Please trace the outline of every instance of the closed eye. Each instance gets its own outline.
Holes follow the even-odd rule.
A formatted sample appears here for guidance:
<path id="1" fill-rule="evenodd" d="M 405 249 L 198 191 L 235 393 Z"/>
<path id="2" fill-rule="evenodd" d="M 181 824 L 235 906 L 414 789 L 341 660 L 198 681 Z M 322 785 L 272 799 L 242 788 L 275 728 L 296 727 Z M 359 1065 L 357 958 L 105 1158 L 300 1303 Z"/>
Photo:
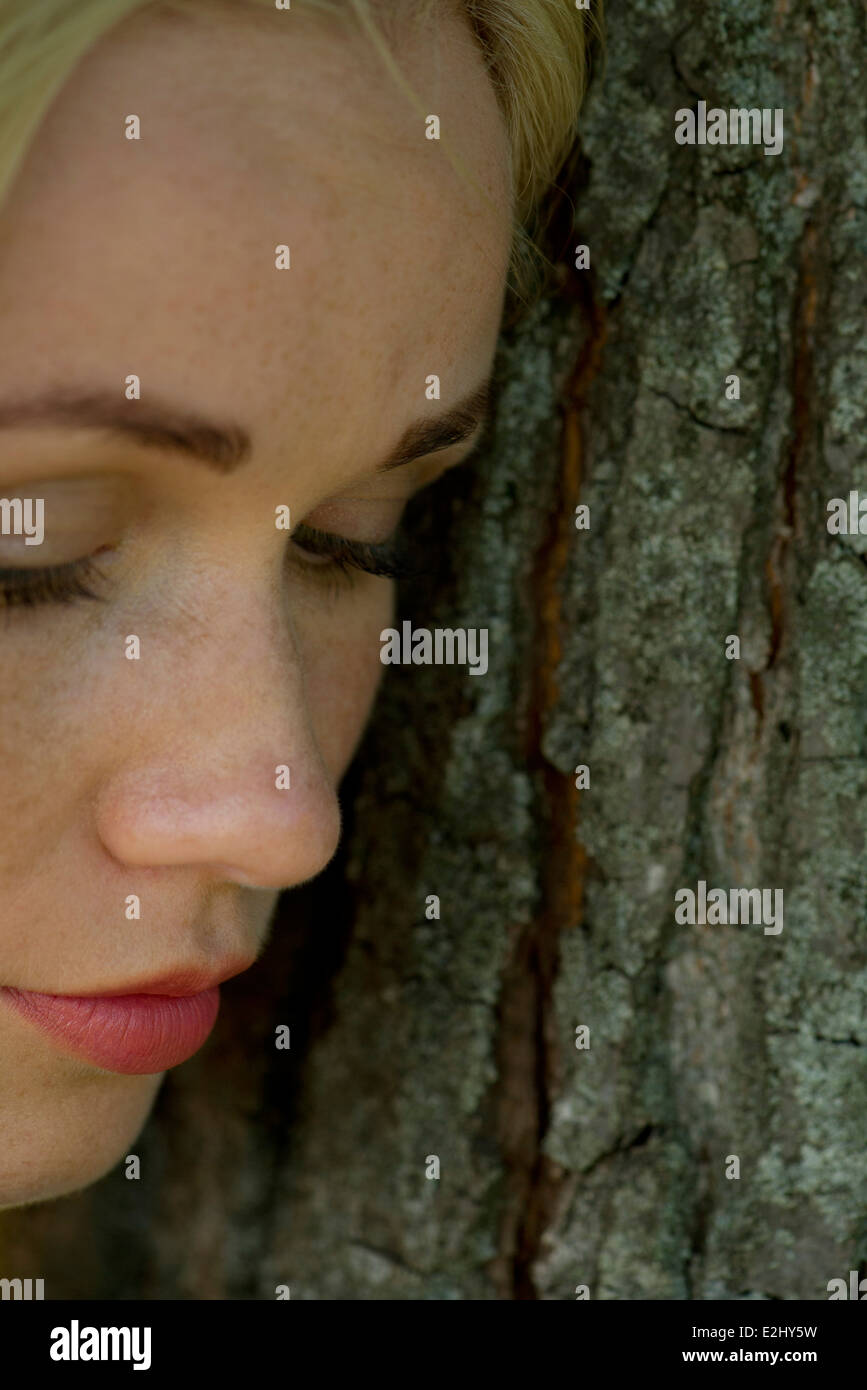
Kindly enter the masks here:
<path id="1" fill-rule="evenodd" d="M 92 556 L 54 566 L 37 569 L 22 569 L 0 568 L 0 608 L 6 608 L 54 603 L 69 603 L 81 598 L 99 600 L 102 596 L 92 590 L 93 581 L 104 579 Z"/>
<path id="2" fill-rule="evenodd" d="M 302 525 L 295 528 L 292 534 L 292 543 L 309 556 L 315 557 L 325 563 L 305 562 L 304 567 L 311 570 L 336 571 L 347 576 L 354 570 L 392 580 L 404 578 L 420 573 L 418 564 L 410 558 L 400 536 L 394 536 L 382 543 L 361 542 L 329 532 Z"/>

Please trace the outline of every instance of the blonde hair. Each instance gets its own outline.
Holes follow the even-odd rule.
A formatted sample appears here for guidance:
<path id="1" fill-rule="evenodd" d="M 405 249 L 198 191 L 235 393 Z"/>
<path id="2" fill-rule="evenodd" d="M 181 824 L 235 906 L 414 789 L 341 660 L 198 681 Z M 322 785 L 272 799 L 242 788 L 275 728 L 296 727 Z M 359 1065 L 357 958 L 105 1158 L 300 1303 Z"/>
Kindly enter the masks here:
<path id="1" fill-rule="evenodd" d="M 577 136 L 578 117 L 586 86 L 590 40 L 599 30 L 595 11 L 576 10 L 568 0 L 454 0 L 467 17 L 480 46 L 508 133 L 512 164 L 514 231 L 509 282 L 512 293 L 524 302 L 538 283 L 542 257 L 535 245 L 541 203 Z M 112 27 L 154 0 L 0 0 L 0 203 L 6 195 L 44 115 L 80 59 Z M 382 35 L 400 20 L 432 13 L 444 0 L 295 0 L 325 14 L 355 19 L 369 36 L 389 70 L 414 104 L 418 104 Z M 168 8 L 207 11 L 201 0 L 168 0 Z M 276 0 L 234 0 L 274 9 Z"/>

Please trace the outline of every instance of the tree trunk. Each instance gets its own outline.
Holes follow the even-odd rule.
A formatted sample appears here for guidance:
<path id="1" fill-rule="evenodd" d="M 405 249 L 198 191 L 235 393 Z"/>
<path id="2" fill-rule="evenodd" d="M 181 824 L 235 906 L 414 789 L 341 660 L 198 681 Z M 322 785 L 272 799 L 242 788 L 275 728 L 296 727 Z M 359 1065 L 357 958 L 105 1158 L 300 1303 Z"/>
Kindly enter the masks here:
<path id="1" fill-rule="evenodd" d="M 382 697 L 345 794 L 347 827 L 341 859 L 317 884 L 287 898 L 265 960 L 231 986 L 217 1035 L 199 1057 L 169 1075 L 141 1141 L 142 1179 L 127 1182 L 122 1167 L 85 1194 L 4 1217 L 3 1265 L 46 1280 L 46 1297 L 271 1298 L 286 1283 L 293 1299 L 573 1299 L 580 1284 L 596 1299 L 827 1298 L 826 1284 L 867 1260 L 867 1054 L 864 857 L 867 816 L 867 537 L 828 534 L 826 502 L 867 484 L 865 11 L 859 0 L 630 0 L 610 0 L 607 71 L 587 104 L 580 160 L 555 224 L 565 259 L 549 295 L 501 346 L 496 430 L 479 467 L 441 483 L 413 519 L 442 572 L 403 591 L 400 616 L 419 625 L 489 629 L 489 671 L 481 678 L 447 666 L 386 668 Z M 784 108 L 784 148 L 677 145 L 674 112 L 702 99 L 710 106 Z M 676 925 L 674 892 L 702 881 L 710 887 L 784 889 L 784 927 Z M 291 1026 L 291 1051 L 274 1049 L 276 1024 Z M 576 244 L 590 246 L 590 270 L 572 269 Z M 575 529 L 577 504 L 590 506 L 590 530 Z M 590 787 L 576 790 L 576 766 L 589 767 Z M 740 400 L 725 397 L 730 375 L 740 377 Z"/>

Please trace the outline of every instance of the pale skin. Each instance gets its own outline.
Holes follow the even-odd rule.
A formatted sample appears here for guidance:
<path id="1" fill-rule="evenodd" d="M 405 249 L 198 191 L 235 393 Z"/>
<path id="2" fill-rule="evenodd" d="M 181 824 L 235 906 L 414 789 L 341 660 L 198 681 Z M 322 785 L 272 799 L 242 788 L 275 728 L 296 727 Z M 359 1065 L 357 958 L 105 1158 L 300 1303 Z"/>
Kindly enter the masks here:
<path id="1" fill-rule="evenodd" d="M 235 974 L 262 953 L 278 892 L 315 876 L 333 855 L 340 832 L 337 787 L 361 736 L 382 672 L 380 634 L 393 615 L 393 582 L 352 570 L 344 580 L 275 525 L 275 508 L 288 504 L 293 523 L 376 544 L 392 535 L 408 497 L 469 454 L 478 435 L 384 475 L 376 471 L 411 423 L 436 417 L 469 395 L 490 372 L 500 320 L 511 233 L 507 137 L 473 37 L 457 15 L 400 39 L 397 56 L 488 198 L 463 183 L 364 39 L 294 8 L 289 12 L 213 8 L 205 19 L 144 12 L 114 29 L 78 66 L 38 133 L 0 219 L 0 495 L 45 498 L 45 542 L 37 547 L 0 535 L 0 567 L 38 569 L 99 554 L 98 602 L 83 598 L 0 610 L 0 986 L 72 996 L 112 992 L 175 970 Z M 94 1182 L 129 1151 L 149 1112 L 163 1075 L 119 1075 L 76 1059 L 5 1006 L 0 1013 L 0 1207 L 48 1199 Z M 232 474 L 102 429 L 1 421 L 7 404 L 63 392 L 118 398 L 121 413 L 156 403 L 251 435 L 250 457 Z M 141 378 L 141 402 L 124 400 L 128 374 Z M 141 117 L 141 140 L 123 138 L 128 113 Z M 291 269 L 275 269 L 275 246 L 290 245 Z M 425 400 L 425 377 L 440 376 L 441 400 Z M 274 768 L 291 767 L 291 790 L 276 790 Z M 127 635 L 140 637 L 141 660 L 125 659 Z M 125 918 L 129 894 L 141 898 L 141 920 Z"/>

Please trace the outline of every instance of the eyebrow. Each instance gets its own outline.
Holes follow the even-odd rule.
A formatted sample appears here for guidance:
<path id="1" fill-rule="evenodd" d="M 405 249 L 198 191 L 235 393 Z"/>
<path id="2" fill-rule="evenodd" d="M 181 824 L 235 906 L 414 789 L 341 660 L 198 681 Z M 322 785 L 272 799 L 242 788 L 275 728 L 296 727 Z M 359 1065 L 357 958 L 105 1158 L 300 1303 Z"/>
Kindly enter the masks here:
<path id="1" fill-rule="evenodd" d="M 251 457 L 253 450 L 251 435 L 239 425 L 214 423 L 161 402 L 125 402 L 112 395 L 98 393 L 72 395 L 54 392 L 23 400 L 0 403 L 0 429 L 53 426 L 103 430 L 134 440 L 138 445 L 182 454 L 222 474 L 232 473 Z M 490 378 L 448 411 L 438 416 L 419 420 L 408 427 L 386 459 L 377 466 L 377 473 L 387 472 L 433 453 L 442 451 L 471 437 L 480 426 L 489 422 L 493 401 L 493 386 Z"/>

